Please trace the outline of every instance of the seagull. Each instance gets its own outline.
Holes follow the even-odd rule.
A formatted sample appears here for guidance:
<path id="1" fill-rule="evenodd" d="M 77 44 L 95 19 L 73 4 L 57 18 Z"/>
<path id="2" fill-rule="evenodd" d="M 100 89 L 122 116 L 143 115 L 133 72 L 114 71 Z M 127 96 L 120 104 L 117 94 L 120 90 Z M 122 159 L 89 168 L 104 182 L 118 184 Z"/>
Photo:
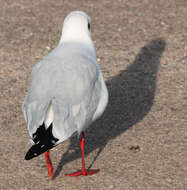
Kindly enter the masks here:
<path id="1" fill-rule="evenodd" d="M 71 173 L 65 175 L 70 176 L 91 175 L 99 172 L 99 169 L 91 170 L 86 170 L 85 167 L 84 153 L 85 135 L 85 130 L 102 115 L 108 103 L 108 91 L 100 68 L 97 61 L 96 51 L 91 36 L 91 19 L 84 11 L 73 11 L 67 15 L 64 21 L 62 31 L 61 38 L 57 47 L 53 50 L 33 67 L 30 80 L 29 88 L 22 107 L 23 112 L 32 145 L 26 154 L 25 159 L 29 160 L 38 156 L 43 153 L 44 153 L 49 176 L 50 180 L 54 176 L 52 163 L 50 157 L 49 150 L 76 134 L 78 135 L 80 142 L 80 147 L 82 155 L 82 168 L 78 171 Z"/>

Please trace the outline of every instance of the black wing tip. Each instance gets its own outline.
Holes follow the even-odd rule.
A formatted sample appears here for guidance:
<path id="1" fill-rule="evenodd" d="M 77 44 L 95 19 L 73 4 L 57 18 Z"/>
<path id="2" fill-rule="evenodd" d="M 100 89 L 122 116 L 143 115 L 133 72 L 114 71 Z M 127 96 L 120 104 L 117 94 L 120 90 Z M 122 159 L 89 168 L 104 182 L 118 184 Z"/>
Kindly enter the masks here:
<path id="1" fill-rule="evenodd" d="M 28 151 L 25 156 L 25 160 L 30 160 L 35 157 L 33 153 L 30 151 L 32 147 L 28 150 Z"/>
<path id="2" fill-rule="evenodd" d="M 39 148 L 38 150 L 37 145 L 33 145 L 27 152 L 25 156 L 25 160 L 31 160 L 31 159 L 36 157 L 43 153 L 40 149 L 40 154 L 39 152 Z"/>
<path id="3" fill-rule="evenodd" d="M 33 158 L 27 153 L 25 156 L 25 160 L 31 160 Z"/>
<path id="4" fill-rule="evenodd" d="M 25 160 L 31 160 L 31 159 L 36 157 L 49 150 L 56 146 L 56 145 L 51 143 L 49 144 L 43 144 L 43 145 L 39 143 L 40 144 L 36 144 L 31 147 L 28 151 L 25 156 Z"/>
<path id="5" fill-rule="evenodd" d="M 52 124 L 51 124 L 46 131 L 45 127 L 43 122 L 43 126 L 42 124 L 33 135 L 33 140 L 36 144 L 33 145 L 28 151 L 25 156 L 25 160 L 29 160 L 36 157 L 54 147 L 55 145 L 56 147 L 56 142 L 60 139 L 55 138 L 52 133 Z"/>

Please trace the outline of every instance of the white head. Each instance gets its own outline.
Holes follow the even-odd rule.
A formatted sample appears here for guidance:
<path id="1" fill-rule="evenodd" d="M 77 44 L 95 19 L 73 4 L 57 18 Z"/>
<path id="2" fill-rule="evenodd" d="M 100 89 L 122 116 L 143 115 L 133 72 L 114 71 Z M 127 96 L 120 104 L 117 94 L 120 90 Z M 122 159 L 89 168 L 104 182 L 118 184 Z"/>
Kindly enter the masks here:
<path id="1" fill-rule="evenodd" d="M 67 15 L 64 21 L 61 38 L 60 43 L 63 42 L 72 41 L 85 42 L 89 42 L 91 39 L 91 18 L 85 13 L 81 11 L 74 11 Z"/>

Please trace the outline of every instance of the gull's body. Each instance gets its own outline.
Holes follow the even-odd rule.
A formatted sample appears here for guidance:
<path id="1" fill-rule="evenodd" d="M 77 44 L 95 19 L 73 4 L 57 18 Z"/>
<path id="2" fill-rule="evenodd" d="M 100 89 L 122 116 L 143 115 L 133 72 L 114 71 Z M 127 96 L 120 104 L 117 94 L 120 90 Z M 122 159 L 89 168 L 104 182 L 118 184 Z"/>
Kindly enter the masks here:
<path id="1" fill-rule="evenodd" d="M 92 123 L 101 116 L 105 109 L 108 102 L 108 92 L 100 69 L 98 65 L 95 49 L 91 37 L 89 29 L 90 19 L 86 14 L 80 11 L 74 11 L 67 16 L 64 22 L 61 39 L 59 45 L 42 60 L 33 67 L 30 84 L 23 106 L 24 115 L 28 125 L 28 130 L 32 141 L 35 145 L 30 149 L 26 156 L 26 159 L 30 159 L 48 150 L 72 136 L 76 132 L 81 133 Z"/>

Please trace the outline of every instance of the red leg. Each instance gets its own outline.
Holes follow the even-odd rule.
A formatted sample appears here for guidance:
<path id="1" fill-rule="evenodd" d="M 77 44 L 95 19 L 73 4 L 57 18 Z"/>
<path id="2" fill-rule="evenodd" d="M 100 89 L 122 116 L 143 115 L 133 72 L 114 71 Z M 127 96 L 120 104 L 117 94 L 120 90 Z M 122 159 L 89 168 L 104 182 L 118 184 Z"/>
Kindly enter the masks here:
<path id="1" fill-rule="evenodd" d="M 54 174 L 53 172 L 53 168 L 52 163 L 50 159 L 49 150 L 44 153 L 45 154 L 45 158 L 48 170 L 49 178 L 52 179 Z"/>
<path id="2" fill-rule="evenodd" d="M 91 170 L 87 171 L 85 168 L 85 164 L 84 153 L 84 142 L 85 144 L 84 136 L 84 132 L 82 132 L 80 142 L 81 151 L 82 155 L 82 169 L 76 172 L 68 174 L 65 175 L 67 176 L 76 177 L 81 175 L 85 176 L 94 174 L 100 171 L 98 170 L 100 169 Z"/>

